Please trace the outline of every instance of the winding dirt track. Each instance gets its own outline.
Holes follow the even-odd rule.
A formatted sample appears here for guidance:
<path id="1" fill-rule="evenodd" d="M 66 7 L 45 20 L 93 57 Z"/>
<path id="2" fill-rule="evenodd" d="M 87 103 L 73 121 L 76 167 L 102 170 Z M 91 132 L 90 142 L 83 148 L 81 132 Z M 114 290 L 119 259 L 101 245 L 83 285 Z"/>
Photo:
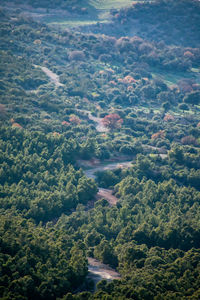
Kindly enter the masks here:
<path id="1" fill-rule="evenodd" d="M 112 194 L 113 192 L 112 190 L 101 188 L 99 188 L 99 190 L 97 194 L 97 200 L 100 199 L 104 198 L 105 199 L 109 202 L 110 206 L 116 205 L 119 199 Z"/>
<path id="2" fill-rule="evenodd" d="M 108 132 L 108 128 L 105 127 L 102 122 L 102 118 L 96 117 L 91 114 L 91 112 L 88 112 L 88 118 L 93 121 L 97 123 L 96 128 L 97 131 L 100 132 Z"/>
<path id="3" fill-rule="evenodd" d="M 130 168 L 132 164 L 132 161 L 120 161 L 122 162 L 118 161 L 120 162 L 110 163 L 106 165 L 102 165 L 92 168 L 91 168 L 87 170 L 85 170 L 85 173 L 87 177 L 95 179 L 96 176 L 95 175 L 96 172 L 100 172 L 108 170 L 113 170 L 119 168 Z"/>
<path id="4" fill-rule="evenodd" d="M 38 65 L 34 65 L 35 68 L 40 68 L 49 78 L 55 85 L 55 86 L 59 87 L 57 86 L 63 86 L 63 85 L 59 80 L 59 76 L 46 67 Z"/>
<path id="5" fill-rule="evenodd" d="M 63 85 L 61 82 L 60 84 L 59 77 L 58 75 L 54 73 L 46 67 L 41 67 L 42 70 L 50 79 L 56 86 L 63 86 Z"/>
<path id="6" fill-rule="evenodd" d="M 95 284 L 99 281 L 103 279 L 109 280 L 120 279 L 120 274 L 110 267 L 93 258 L 89 257 L 88 258 L 88 267 L 89 273 L 88 277 L 93 279 L 95 283 Z"/>
<path id="7" fill-rule="evenodd" d="M 118 168 L 127 168 L 131 167 L 132 163 L 131 161 L 121 161 L 123 162 L 119 162 L 111 163 L 107 165 L 103 165 L 93 168 L 86 170 L 85 171 L 86 176 L 90 178 L 95 179 L 96 176 L 95 175 L 96 172 L 101 171 L 112 170 Z M 113 194 L 112 195 L 113 191 L 109 189 L 99 188 L 99 190 L 96 197 L 98 201 L 99 200 L 103 198 L 107 200 L 109 202 L 110 206 L 116 205 L 118 201 L 118 197 L 117 199 Z"/>

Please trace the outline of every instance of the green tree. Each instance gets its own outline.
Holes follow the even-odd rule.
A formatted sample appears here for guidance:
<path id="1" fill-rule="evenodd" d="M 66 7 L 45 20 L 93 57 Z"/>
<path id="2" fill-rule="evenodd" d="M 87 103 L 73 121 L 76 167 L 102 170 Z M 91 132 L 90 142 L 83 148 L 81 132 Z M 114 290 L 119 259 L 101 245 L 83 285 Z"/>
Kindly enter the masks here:
<path id="1" fill-rule="evenodd" d="M 183 99 L 185 103 L 194 105 L 198 105 L 200 101 L 200 93 L 199 91 L 195 91 L 187 94 L 186 95 Z"/>

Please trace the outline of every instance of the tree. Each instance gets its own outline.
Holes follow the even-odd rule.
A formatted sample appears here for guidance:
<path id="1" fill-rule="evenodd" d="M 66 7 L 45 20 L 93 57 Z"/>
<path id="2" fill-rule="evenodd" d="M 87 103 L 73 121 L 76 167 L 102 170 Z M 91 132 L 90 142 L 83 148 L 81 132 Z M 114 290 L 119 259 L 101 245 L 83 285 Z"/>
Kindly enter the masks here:
<path id="1" fill-rule="evenodd" d="M 71 123 L 75 125 L 79 125 L 81 121 L 82 120 L 78 119 L 80 118 L 74 115 L 71 115 L 69 120 L 70 122 Z"/>
<path id="2" fill-rule="evenodd" d="M 146 85 L 141 88 L 141 90 L 142 94 L 145 99 L 153 99 L 155 96 L 155 89 L 149 84 L 150 85 Z"/>
<path id="3" fill-rule="evenodd" d="M 98 190 L 97 191 L 97 187 L 95 183 L 92 179 L 84 177 L 81 177 L 78 182 L 77 189 L 77 191 L 79 199 L 80 202 L 85 204 L 88 201 L 93 199 Z"/>
<path id="4" fill-rule="evenodd" d="M 165 131 L 164 130 L 160 130 L 160 131 L 156 133 L 151 136 L 151 139 L 156 140 L 154 139 L 162 138 L 162 140 L 165 136 Z"/>
<path id="5" fill-rule="evenodd" d="M 86 160 L 91 158 L 95 155 L 96 147 L 96 143 L 95 139 L 89 138 L 81 145 L 80 153 L 81 151 L 80 155 L 82 159 L 86 159 Z"/>
<path id="6" fill-rule="evenodd" d="M 182 109 L 183 113 L 184 111 L 188 111 L 189 109 L 188 105 L 184 103 L 183 103 L 178 106 L 181 111 Z"/>
<path id="7" fill-rule="evenodd" d="M 182 163 L 184 159 L 184 157 L 183 148 L 176 146 L 174 147 L 170 150 L 168 154 L 170 161 L 177 161 L 175 162 Z"/>
<path id="8" fill-rule="evenodd" d="M 118 114 L 110 114 L 106 116 L 105 116 L 102 121 L 103 125 L 108 128 L 111 129 L 113 129 L 120 128 L 122 123 L 123 123 L 123 121 Z"/>
<path id="9" fill-rule="evenodd" d="M 94 256 L 98 259 L 102 261 L 103 263 L 108 264 L 114 267 L 116 267 L 118 262 L 117 260 L 117 256 L 112 252 L 114 252 L 113 249 L 110 244 L 107 240 L 102 240 L 99 245 L 95 247 L 94 252 Z"/>
<path id="10" fill-rule="evenodd" d="M 196 139 L 194 138 L 196 137 L 190 136 L 186 136 L 181 139 L 181 143 L 184 145 L 192 145 L 196 146 L 198 144 Z"/>
<path id="11" fill-rule="evenodd" d="M 88 247 L 93 247 L 99 244 L 101 240 L 102 237 L 101 234 L 99 234 L 93 227 L 92 231 L 87 234 L 85 238 L 85 242 Z"/>
<path id="12" fill-rule="evenodd" d="M 195 91 L 187 94 L 186 95 L 183 100 L 184 100 L 185 103 L 194 105 L 198 105 L 200 101 L 200 91 Z"/>
<path id="13" fill-rule="evenodd" d="M 75 51 L 71 51 L 69 54 L 69 58 L 71 62 L 73 60 L 76 61 L 83 61 L 85 59 L 85 55 L 83 51 L 73 50 Z"/>
<path id="14" fill-rule="evenodd" d="M 166 114 L 163 120 L 167 122 L 174 121 L 175 119 L 173 115 L 167 114 Z"/>
<path id="15" fill-rule="evenodd" d="M 168 102 L 164 102 L 162 105 L 163 108 L 165 112 L 168 111 L 170 107 L 170 103 Z"/>
<path id="16" fill-rule="evenodd" d="M 70 265 L 72 268 L 73 272 L 72 276 L 74 285 L 75 284 L 80 284 L 84 279 L 88 272 L 87 261 L 85 253 L 85 244 L 80 241 L 76 243 L 75 244 L 71 249 L 70 254 L 71 254 Z"/>

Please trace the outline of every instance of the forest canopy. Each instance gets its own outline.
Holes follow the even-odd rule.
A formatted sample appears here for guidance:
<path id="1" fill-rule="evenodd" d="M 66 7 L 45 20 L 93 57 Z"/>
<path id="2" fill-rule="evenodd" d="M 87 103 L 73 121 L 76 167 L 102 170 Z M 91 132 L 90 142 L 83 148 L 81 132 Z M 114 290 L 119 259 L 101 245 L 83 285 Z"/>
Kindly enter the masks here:
<path id="1" fill-rule="evenodd" d="M 77 299 L 134 299 L 138 300 L 179 299 L 200 299 L 200 118 L 200 90 L 199 69 L 200 56 L 198 26 L 199 22 L 200 2 L 195 0 L 173 1 L 138 1 L 122 7 L 122 2 L 109 0 L 101 5 L 99 1 L 27 1 L 2 2 L 0 12 L 0 205 L 0 299 Z M 97 22 L 93 22 L 92 11 L 98 16 Z M 74 27 L 67 26 L 73 20 Z M 100 267 L 105 269 L 103 276 Z M 101 275 L 96 277 L 95 271 Z"/>

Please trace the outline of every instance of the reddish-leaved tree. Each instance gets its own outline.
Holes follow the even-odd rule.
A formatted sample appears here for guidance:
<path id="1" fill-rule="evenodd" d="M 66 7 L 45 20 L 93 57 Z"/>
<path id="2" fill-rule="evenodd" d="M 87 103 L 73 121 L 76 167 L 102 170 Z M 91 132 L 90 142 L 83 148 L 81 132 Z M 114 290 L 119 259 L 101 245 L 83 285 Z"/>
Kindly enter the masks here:
<path id="1" fill-rule="evenodd" d="M 123 121 L 118 114 L 113 114 L 115 113 L 107 115 L 103 118 L 102 122 L 104 126 L 110 129 L 113 129 L 120 128 L 122 123 L 123 123 Z"/>
<path id="2" fill-rule="evenodd" d="M 18 128 L 22 129 L 23 128 L 19 123 L 15 122 L 11 125 L 13 126 L 11 127 Z"/>
<path id="3" fill-rule="evenodd" d="M 151 138 L 152 139 L 154 140 L 159 138 L 164 139 L 165 137 L 165 131 L 164 130 L 160 130 L 160 131 L 152 135 Z"/>
<path id="4" fill-rule="evenodd" d="M 194 145 L 194 146 L 198 145 L 198 143 L 196 139 L 192 136 L 186 136 L 181 139 L 181 143 L 184 145 Z"/>
<path id="5" fill-rule="evenodd" d="M 80 118 L 74 115 L 71 115 L 69 120 L 70 122 L 71 123 L 75 125 L 79 125 L 81 121 L 82 120 L 78 119 Z"/>
<path id="6" fill-rule="evenodd" d="M 173 115 L 167 114 L 166 114 L 163 120 L 167 122 L 174 121 L 175 119 Z"/>
<path id="7" fill-rule="evenodd" d="M 69 122 L 65 121 L 63 121 L 62 124 L 63 125 L 69 126 L 71 124 Z"/>

